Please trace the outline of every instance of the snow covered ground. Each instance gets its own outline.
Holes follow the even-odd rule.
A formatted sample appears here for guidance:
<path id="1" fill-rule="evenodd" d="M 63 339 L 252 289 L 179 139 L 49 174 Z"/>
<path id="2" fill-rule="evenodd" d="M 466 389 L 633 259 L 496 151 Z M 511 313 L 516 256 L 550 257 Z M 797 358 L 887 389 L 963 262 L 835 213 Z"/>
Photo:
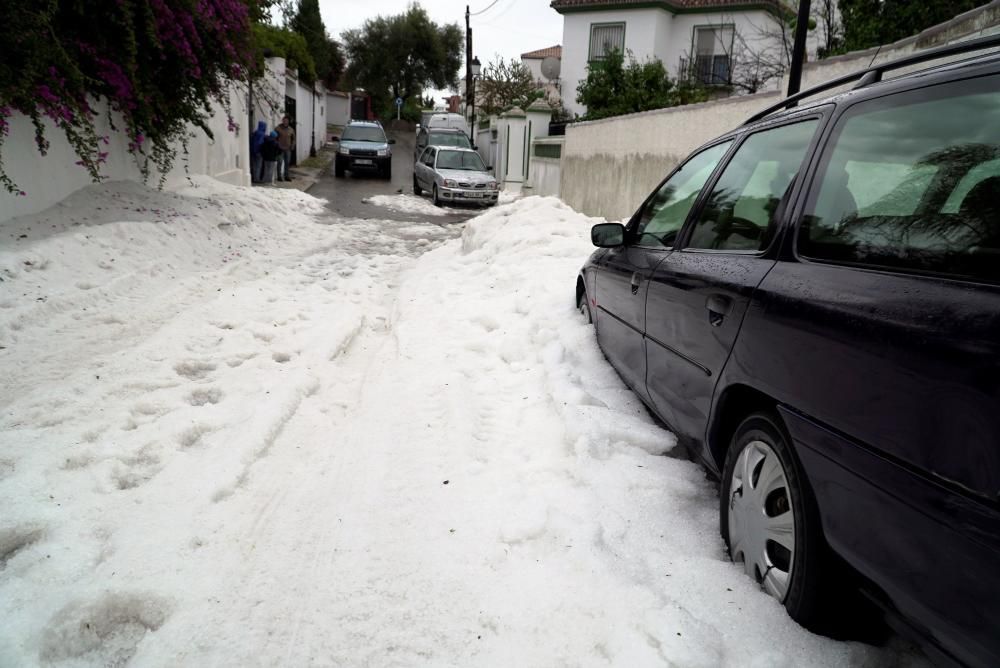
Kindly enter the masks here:
<path id="1" fill-rule="evenodd" d="M 0 623 L 0 666 L 42 665 L 391 666 L 881 666 L 918 664 L 922 659 L 902 645 L 879 649 L 812 636 L 796 625 L 725 557 L 717 530 L 717 494 L 698 466 L 669 455 L 675 439 L 655 425 L 605 361 L 571 301 L 576 272 L 589 251 L 589 220 L 550 198 L 527 198 L 490 210 L 464 226 L 440 226 L 417 214 L 411 223 L 334 219 L 311 197 L 292 191 L 236 189 L 200 179 L 181 191 L 160 193 L 125 183 L 91 187 L 45 213 L 0 227 Z"/>

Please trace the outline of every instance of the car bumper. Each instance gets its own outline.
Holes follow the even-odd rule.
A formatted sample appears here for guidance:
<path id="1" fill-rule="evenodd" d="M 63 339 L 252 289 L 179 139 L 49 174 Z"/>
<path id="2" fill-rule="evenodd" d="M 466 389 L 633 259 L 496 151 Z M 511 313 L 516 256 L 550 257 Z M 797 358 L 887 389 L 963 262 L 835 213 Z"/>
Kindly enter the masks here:
<path id="1" fill-rule="evenodd" d="M 485 204 L 496 203 L 498 199 L 498 190 L 477 189 L 447 188 L 439 188 L 439 198 L 446 200 L 459 201 Z"/>
<path id="2" fill-rule="evenodd" d="M 338 166 L 352 171 L 369 170 L 383 170 L 391 163 L 391 156 L 387 157 L 355 156 L 338 155 L 336 159 Z"/>

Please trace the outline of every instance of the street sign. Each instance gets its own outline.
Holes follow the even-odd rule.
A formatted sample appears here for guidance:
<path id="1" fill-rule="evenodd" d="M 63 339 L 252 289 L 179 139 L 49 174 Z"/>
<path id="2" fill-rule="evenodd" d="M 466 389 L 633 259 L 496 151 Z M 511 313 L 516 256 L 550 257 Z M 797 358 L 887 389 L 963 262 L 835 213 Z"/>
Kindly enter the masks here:
<path id="1" fill-rule="evenodd" d="M 403 100 L 401 97 L 397 97 L 395 101 L 395 105 L 400 108 L 403 104 Z"/>

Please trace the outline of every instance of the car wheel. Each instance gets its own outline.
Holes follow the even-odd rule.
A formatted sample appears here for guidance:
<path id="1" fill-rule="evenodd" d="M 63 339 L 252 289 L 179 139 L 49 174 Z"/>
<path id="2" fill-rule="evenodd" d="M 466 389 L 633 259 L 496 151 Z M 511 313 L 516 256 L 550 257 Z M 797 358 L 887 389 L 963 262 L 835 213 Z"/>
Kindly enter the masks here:
<path id="1" fill-rule="evenodd" d="M 345 175 L 345 169 L 342 163 L 338 162 L 335 163 L 335 178 L 343 178 Z"/>
<path id="2" fill-rule="evenodd" d="M 585 292 L 583 292 L 578 299 L 577 309 L 587 324 L 591 324 L 593 322 L 592 315 L 590 310 L 589 301 Z"/>
<path id="3" fill-rule="evenodd" d="M 383 178 L 387 180 L 391 180 L 391 174 L 392 170 L 391 168 L 391 164 L 387 164 L 383 170 Z"/>
<path id="4" fill-rule="evenodd" d="M 417 177 L 414 174 L 413 179 L 413 191 L 415 195 L 419 196 L 423 193 L 418 183 Z"/>
<path id="5" fill-rule="evenodd" d="M 746 418 L 736 430 L 726 457 L 720 499 L 720 529 L 733 561 L 742 564 L 746 573 L 758 582 L 764 590 L 783 603 L 789 615 L 800 624 L 813 630 L 820 630 L 823 590 L 830 587 L 831 573 L 823 574 L 828 557 L 815 502 L 807 482 L 795 458 L 782 425 L 773 415 L 758 413 Z"/>
<path id="6" fill-rule="evenodd" d="M 432 188 L 432 201 L 435 206 L 443 206 L 439 198 L 437 185 L 435 184 Z"/>

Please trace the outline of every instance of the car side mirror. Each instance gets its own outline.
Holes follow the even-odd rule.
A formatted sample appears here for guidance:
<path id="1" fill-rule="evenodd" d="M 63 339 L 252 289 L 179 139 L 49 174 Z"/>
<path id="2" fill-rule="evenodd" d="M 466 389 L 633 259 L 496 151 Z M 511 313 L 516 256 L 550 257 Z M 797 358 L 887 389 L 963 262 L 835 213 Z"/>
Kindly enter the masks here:
<path id="1" fill-rule="evenodd" d="M 592 226 L 591 235 L 592 243 L 596 246 L 601 248 L 616 247 L 623 245 L 625 238 L 625 227 L 619 223 L 604 223 Z"/>
<path id="2" fill-rule="evenodd" d="M 396 142 L 396 140 L 394 139 L 388 139 L 388 144 L 395 144 Z"/>

